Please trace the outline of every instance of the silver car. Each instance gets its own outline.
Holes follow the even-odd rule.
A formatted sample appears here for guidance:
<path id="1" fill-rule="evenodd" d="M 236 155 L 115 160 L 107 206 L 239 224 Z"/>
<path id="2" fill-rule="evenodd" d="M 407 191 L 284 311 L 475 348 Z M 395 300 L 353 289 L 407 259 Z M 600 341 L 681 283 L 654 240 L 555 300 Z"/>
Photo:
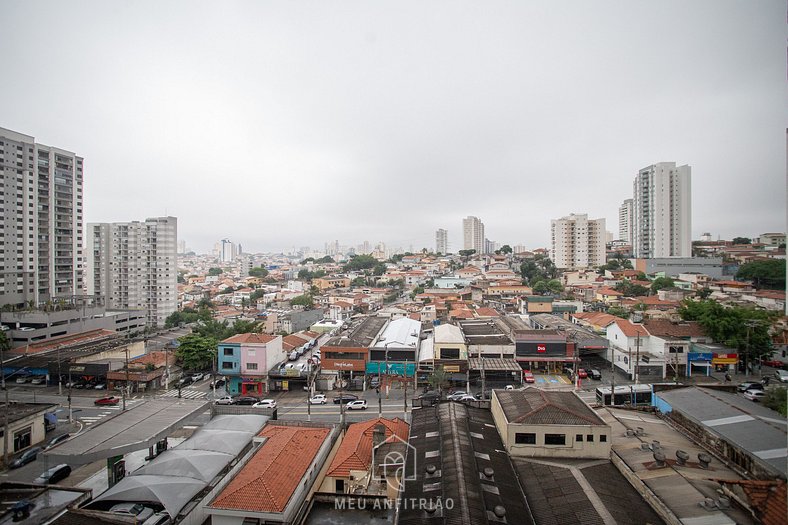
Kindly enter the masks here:
<path id="1" fill-rule="evenodd" d="M 109 512 L 121 515 L 133 517 L 137 523 L 148 519 L 154 514 L 154 510 L 139 503 L 121 503 L 115 505 L 109 509 Z"/>

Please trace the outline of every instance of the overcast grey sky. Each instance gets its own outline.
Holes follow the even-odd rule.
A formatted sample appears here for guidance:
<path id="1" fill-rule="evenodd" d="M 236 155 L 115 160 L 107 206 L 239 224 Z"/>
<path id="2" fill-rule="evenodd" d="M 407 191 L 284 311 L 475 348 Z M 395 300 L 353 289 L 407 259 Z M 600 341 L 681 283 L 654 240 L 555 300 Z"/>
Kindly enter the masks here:
<path id="1" fill-rule="evenodd" d="M 631 193 L 636 170 L 655 162 L 672 161 L 693 166 L 693 237 L 707 231 L 724 238 L 785 230 L 786 176 L 786 4 L 784 0 L 424 2 L 100 1 L 0 1 L 2 72 L 0 76 L 0 125 L 85 156 L 85 221 L 126 221 L 167 214 L 179 217 L 179 237 L 195 250 L 208 251 L 223 236 L 242 243 L 246 251 L 286 250 L 293 246 L 323 247 L 325 241 L 337 239 L 343 244 L 384 241 L 395 246 L 433 247 L 436 228 L 448 228 L 452 250 L 462 249 L 461 220 L 469 214 L 482 218 L 489 239 L 514 245 L 547 246 L 551 219 L 575 212 L 608 219 L 608 230 L 617 233 L 617 208 Z"/>

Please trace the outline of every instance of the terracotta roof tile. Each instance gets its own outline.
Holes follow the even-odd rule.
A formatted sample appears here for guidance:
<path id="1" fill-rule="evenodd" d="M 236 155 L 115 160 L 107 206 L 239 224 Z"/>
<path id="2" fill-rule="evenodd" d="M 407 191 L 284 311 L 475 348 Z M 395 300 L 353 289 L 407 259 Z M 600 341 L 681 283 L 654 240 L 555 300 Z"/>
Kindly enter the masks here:
<path id="1" fill-rule="evenodd" d="M 237 343 L 241 344 L 245 343 L 258 344 L 265 344 L 275 339 L 277 337 L 268 334 L 248 333 L 238 334 L 222 341 L 222 343 Z"/>
<path id="2" fill-rule="evenodd" d="M 706 335 L 701 326 L 696 322 L 691 321 L 678 323 L 674 323 L 666 319 L 650 319 L 644 321 L 643 325 L 650 334 L 659 337 L 672 337 L 679 338 L 702 337 Z"/>
<path id="3" fill-rule="evenodd" d="M 210 504 L 211 508 L 222 509 L 280 513 L 284 511 L 293 493 L 298 486 L 330 432 L 329 428 L 298 427 L 267 425 L 259 435 L 268 439 L 228 485 Z"/>
<path id="4" fill-rule="evenodd" d="M 637 337 L 638 333 L 642 337 L 648 337 L 649 334 L 642 325 L 636 325 L 627 320 L 623 319 L 617 319 L 615 322 L 622 331 L 626 337 Z"/>
<path id="5" fill-rule="evenodd" d="M 351 424 L 348 429 L 338 450 L 327 472 L 327 476 L 336 477 L 348 477 L 351 470 L 364 471 L 368 470 L 372 463 L 373 439 L 373 433 L 376 426 L 381 423 L 385 428 L 385 438 L 395 435 L 405 441 L 408 441 L 409 426 L 404 420 L 397 418 L 390 420 L 383 418 L 379 418 L 372 420 Z"/>

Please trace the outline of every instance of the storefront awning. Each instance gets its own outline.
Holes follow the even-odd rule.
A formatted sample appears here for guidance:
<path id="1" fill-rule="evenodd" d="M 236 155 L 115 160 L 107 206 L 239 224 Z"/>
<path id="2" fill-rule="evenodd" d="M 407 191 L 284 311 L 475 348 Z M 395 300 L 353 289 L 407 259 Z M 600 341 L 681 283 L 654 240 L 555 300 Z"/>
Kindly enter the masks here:
<path id="1" fill-rule="evenodd" d="M 482 363 L 482 358 L 469 358 L 469 367 L 473 370 L 480 370 L 482 369 L 492 371 L 512 371 L 521 372 L 522 368 L 515 359 L 491 358 L 484 358 Z"/>

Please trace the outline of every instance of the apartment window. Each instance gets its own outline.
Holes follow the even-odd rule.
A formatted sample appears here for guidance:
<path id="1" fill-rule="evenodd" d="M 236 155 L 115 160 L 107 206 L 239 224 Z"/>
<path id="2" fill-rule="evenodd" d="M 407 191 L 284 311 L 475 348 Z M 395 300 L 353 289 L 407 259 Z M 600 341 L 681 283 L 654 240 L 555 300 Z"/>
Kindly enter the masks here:
<path id="1" fill-rule="evenodd" d="M 226 356 L 233 356 L 234 354 L 234 353 L 232 348 L 224 348 L 223 351 L 223 355 Z"/>
<path id="2" fill-rule="evenodd" d="M 545 445 L 566 445 L 566 434 L 545 434 Z"/>
<path id="3" fill-rule="evenodd" d="M 594 436 L 591 434 L 590 434 L 586 436 L 586 441 L 589 442 L 594 442 Z"/>
<path id="4" fill-rule="evenodd" d="M 515 444 L 536 444 L 536 433 L 515 433 Z"/>
<path id="5" fill-rule="evenodd" d="M 583 435 L 581 434 L 577 434 L 576 437 L 576 442 L 583 442 Z"/>
<path id="6" fill-rule="evenodd" d="M 233 363 L 231 362 L 223 362 L 222 365 L 222 369 L 225 370 L 232 370 L 233 368 Z"/>
<path id="7" fill-rule="evenodd" d="M 246 367 L 248 371 L 249 370 L 257 370 L 258 368 L 258 364 L 256 363 L 247 363 Z"/>
<path id="8" fill-rule="evenodd" d="M 676 346 L 670 346 L 669 349 L 669 353 L 684 353 L 684 347 Z"/>
<path id="9" fill-rule="evenodd" d="M 607 435 L 603 435 L 605 434 L 601 435 L 600 436 L 600 442 L 607 442 Z"/>

